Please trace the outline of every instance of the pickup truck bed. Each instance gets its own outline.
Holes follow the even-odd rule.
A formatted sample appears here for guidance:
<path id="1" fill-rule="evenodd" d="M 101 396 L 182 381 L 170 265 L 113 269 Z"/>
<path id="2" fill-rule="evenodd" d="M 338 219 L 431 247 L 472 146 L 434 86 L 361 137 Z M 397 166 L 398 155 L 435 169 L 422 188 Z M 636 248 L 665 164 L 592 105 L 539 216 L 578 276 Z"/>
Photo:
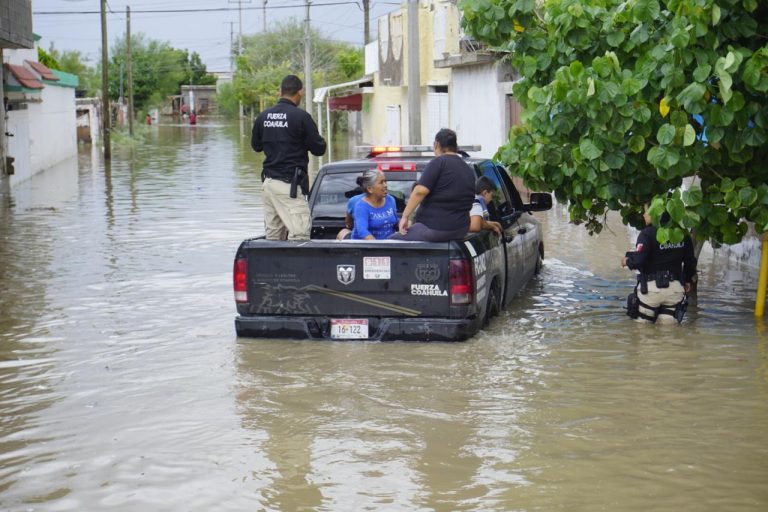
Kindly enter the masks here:
<path id="1" fill-rule="evenodd" d="M 502 259 L 501 245 L 491 248 L 490 233 L 475 234 L 464 241 L 437 243 L 394 241 L 356 241 L 314 240 L 296 243 L 270 241 L 259 239 L 244 241 L 238 251 L 236 261 L 245 261 L 248 278 L 248 301 L 238 304 L 237 335 L 255 335 L 269 337 L 390 340 L 465 340 L 481 327 L 488 307 L 487 298 L 492 280 L 485 278 L 478 283 L 469 273 L 471 252 L 482 254 L 481 259 Z M 492 308 L 499 308 L 499 294 L 495 293 Z M 346 325 L 356 332 L 345 333 Z M 492 262 L 492 266 L 501 267 L 501 262 Z M 498 281 L 495 285 L 499 291 L 502 285 Z M 333 322 L 339 326 L 332 332 Z"/>

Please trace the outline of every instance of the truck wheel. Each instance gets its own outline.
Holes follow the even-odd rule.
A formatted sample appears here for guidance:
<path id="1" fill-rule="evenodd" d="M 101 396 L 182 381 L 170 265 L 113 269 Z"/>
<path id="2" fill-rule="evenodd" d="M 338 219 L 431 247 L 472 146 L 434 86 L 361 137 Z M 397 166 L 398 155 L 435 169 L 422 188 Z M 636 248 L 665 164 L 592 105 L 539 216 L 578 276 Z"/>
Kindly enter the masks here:
<path id="1" fill-rule="evenodd" d="M 496 317 L 499 313 L 499 295 L 498 286 L 495 280 L 489 292 L 488 300 L 485 317 L 483 322 L 483 326 L 487 326 L 491 318 Z"/>
<path id="2" fill-rule="evenodd" d="M 542 269 L 543 265 L 543 245 L 540 245 L 537 254 L 534 272 L 534 275 L 539 275 Z"/>

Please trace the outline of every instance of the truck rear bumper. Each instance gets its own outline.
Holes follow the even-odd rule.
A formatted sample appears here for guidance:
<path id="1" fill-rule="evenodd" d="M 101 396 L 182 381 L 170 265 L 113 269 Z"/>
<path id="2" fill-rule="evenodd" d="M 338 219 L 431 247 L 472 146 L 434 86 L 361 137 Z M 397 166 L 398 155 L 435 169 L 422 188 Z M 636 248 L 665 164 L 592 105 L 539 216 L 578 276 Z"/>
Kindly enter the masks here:
<path id="1" fill-rule="evenodd" d="M 444 318 L 378 318 L 370 320 L 368 340 L 377 341 L 463 341 L 476 334 L 482 324 L 475 318 L 450 319 Z M 325 317 L 273 316 L 236 316 L 235 327 L 238 336 L 249 337 L 331 340 L 330 327 L 330 319 Z"/>

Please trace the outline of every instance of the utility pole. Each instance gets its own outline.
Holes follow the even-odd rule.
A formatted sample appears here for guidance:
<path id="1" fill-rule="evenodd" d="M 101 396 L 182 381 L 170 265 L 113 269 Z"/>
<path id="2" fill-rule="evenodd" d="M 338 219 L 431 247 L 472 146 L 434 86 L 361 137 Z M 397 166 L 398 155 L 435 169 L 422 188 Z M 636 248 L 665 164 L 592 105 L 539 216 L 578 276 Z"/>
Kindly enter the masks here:
<path id="1" fill-rule="evenodd" d="M 238 6 L 239 26 L 238 51 L 238 55 L 242 54 L 242 0 L 238 0 Z"/>
<path id="2" fill-rule="evenodd" d="M 122 61 L 120 62 L 119 81 L 119 101 L 118 99 L 121 108 L 124 101 L 123 87 L 124 71 L 124 62 Z"/>
<path id="3" fill-rule="evenodd" d="M 371 42 L 370 37 L 370 0 L 363 0 L 364 24 L 364 46 Z"/>
<path id="4" fill-rule="evenodd" d="M 310 22 L 310 9 L 311 1 L 307 0 L 306 7 L 305 32 L 304 37 L 304 48 L 305 52 L 304 65 L 305 69 L 304 70 L 305 77 L 304 84 L 305 109 L 311 116 L 313 110 L 312 106 L 313 98 L 312 75 L 311 53 Z"/>
<path id="5" fill-rule="evenodd" d="M 420 73 L 419 50 L 419 0 L 408 0 L 408 7 L 407 11 L 408 19 L 407 33 L 408 37 L 408 104 L 409 136 L 409 144 L 418 146 L 421 142 L 421 122 L 420 99 Z"/>
<path id="6" fill-rule="evenodd" d="M 267 29 L 267 23 L 266 12 L 267 0 L 263 0 L 262 6 L 263 16 L 263 24 L 262 28 L 263 33 L 266 33 Z"/>
<path id="7" fill-rule="evenodd" d="M 127 77 L 128 99 L 128 117 L 129 135 L 133 137 L 134 104 L 133 106 L 133 86 L 132 63 L 131 29 L 131 23 L 130 8 L 128 5 L 126 8 L 127 23 L 126 32 L 127 62 Z"/>
<path id="8" fill-rule="evenodd" d="M 243 0 L 237 0 L 238 8 L 239 28 L 238 45 L 238 49 L 237 54 L 238 56 L 242 55 L 242 7 Z M 244 114 L 242 102 L 239 102 L 239 116 L 242 118 Z M 247 2 L 245 3 L 250 3 L 250 0 Z"/>
<path id="9" fill-rule="evenodd" d="M 109 105 L 108 82 L 108 58 L 107 35 L 106 10 L 106 0 L 101 0 L 101 24 L 102 46 L 102 133 L 104 148 L 104 157 L 107 161 L 111 159 L 110 124 L 110 117 L 111 117 Z"/>
<path id="10" fill-rule="evenodd" d="M 233 28 L 234 22 L 229 21 L 231 22 L 226 22 L 230 24 L 230 45 L 229 49 L 230 57 L 230 73 L 232 73 L 234 69 L 234 61 L 233 44 L 234 32 Z"/>

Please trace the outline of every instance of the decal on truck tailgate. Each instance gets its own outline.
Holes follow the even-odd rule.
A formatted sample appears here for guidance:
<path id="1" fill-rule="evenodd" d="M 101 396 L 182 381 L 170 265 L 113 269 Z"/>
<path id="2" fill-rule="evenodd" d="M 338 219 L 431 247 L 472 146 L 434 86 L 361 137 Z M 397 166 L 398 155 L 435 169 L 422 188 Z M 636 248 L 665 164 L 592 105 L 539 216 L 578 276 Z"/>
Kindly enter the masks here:
<path id="1" fill-rule="evenodd" d="M 320 287 L 315 285 L 311 285 L 304 288 L 306 290 L 325 294 L 364 304 L 388 310 L 408 316 L 417 316 L 421 314 L 421 311 L 390 303 L 385 302 L 348 292 L 338 291 Z"/>

